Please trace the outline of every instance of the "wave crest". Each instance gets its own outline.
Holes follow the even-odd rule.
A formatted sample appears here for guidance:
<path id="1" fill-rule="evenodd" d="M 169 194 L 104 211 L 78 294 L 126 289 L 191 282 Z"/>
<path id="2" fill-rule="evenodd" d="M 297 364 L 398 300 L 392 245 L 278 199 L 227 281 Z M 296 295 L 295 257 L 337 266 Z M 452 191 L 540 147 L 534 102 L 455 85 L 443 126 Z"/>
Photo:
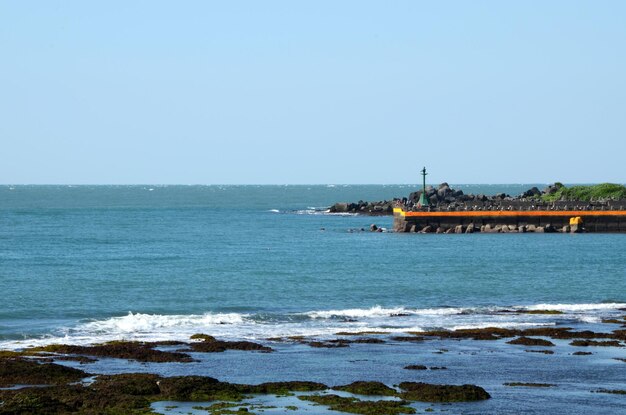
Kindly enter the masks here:
<path id="1" fill-rule="evenodd" d="M 216 325 L 229 324 L 238 324 L 243 323 L 245 315 L 234 313 L 215 314 L 209 313 L 201 315 L 163 315 L 136 313 L 129 312 L 126 316 L 114 317 L 104 320 L 100 320 L 84 323 L 76 327 L 76 331 L 82 331 L 96 333 L 147 333 L 157 331 L 164 329 L 181 328 L 196 328 L 200 329 Z"/>

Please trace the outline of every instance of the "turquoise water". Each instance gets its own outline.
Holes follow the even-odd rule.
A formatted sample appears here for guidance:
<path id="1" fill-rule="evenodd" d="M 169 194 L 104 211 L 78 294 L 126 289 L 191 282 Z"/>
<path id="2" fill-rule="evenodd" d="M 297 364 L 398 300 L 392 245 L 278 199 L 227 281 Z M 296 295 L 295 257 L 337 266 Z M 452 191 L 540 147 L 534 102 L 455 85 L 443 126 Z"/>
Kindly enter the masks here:
<path id="1" fill-rule="evenodd" d="M 386 344 L 355 344 L 343 349 L 316 349 L 297 343 L 275 343 L 267 338 L 305 334 L 320 339 L 336 338 L 339 331 L 375 331 L 393 333 L 441 328 L 564 326 L 604 332 L 620 327 L 600 323 L 603 318 L 620 318 L 626 305 L 626 234 L 488 234 L 452 235 L 376 233 L 365 231 L 371 223 L 390 229 L 392 218 L 326 214 L 326 207 L 338 201 L 377 200 L 407 195 L 415 188 L 405 186 L 0 186 L 0 350 L 54 343 L 86 344 L 118 339 L 153 340 L 172 339 L 187 340 L 192 333 L 202 332 L 226 339 L 249 339 L 269 344 L 276 353 L 231 352 L 193 355 L 199 362 L 183 364 L 146 364 L 108 358 L 80 368 L 92 373 L 153 372 L 168 376 L 195 374 L 244 383 L 300 379 L 335 385 L 360 380 L 378 380 L 390 385 L 405 381 L 482 385 L 494 397 L 486 402 L 435 407 L 465 414 L 551 414 L 624 413 L 623 396 L 592 392 L 601 389 L 626 389 L 626 365 L 615 358 L 626 358 L 623 348 L 593 348 L 591 357 L 571 355 L 579 349 L 559 340 L 553 355 L 524 352 L 524 347 L 506 345 L 505 340 L 493 342 L 431 340 L 422 344 L 398 343 L 383 335 Z M 454 186 L 473 193 L 520 193 L 532 185 Z M 556 388 L 511 388 L 502 385 L 512 381 L 555 383 Z M 562 315 L 538 315 L 503 312 L 522 308 L 560 310 Z M 449 368 L 437 371 L 407 371 L 403 366 L 416 363 Z M 413 405 L 420 412 L 431 405 L 417 403 Z M 273 413 L 291 413 L 279 405 Z"/>
<path id="2" fill-rule="evenodd" d="M 354 326 L 450 327 L 479 325 L 485 322 L 526 324 L 542 317 L 520 317 L 513 321 L 500 321 L 488 313 L 491 308 L 547 304 L 564 305 L 571 311 L 588 310 L 594 303 L 602 309 L 626 302 L 626 235 L 413 235 L 360 232 L 372 223 L 390 228 L 391 217 L 341 216 L 324 214 L 324 208 L 337 201 L 376 200 L 406 195 L 414 188 L 407 186 L 5 186 L 0 187 L 0 292 L 4 293 L 0 318 L 0 338 L 5 344 L 18 340 L 67 338 L 80 342 L 131 336 L 146 338 L 176 338 L 197 330 L 215 326 L 227 336 L 257 338 L 275 335 L 330 332 L 347 319 L 360 319 Z M 503 186 L 457 186 L 468 192 L 507 192 L 516 195 L 531 185 Z M 387 319 L 393 313 L 411 314 L 405 321 Z"/>

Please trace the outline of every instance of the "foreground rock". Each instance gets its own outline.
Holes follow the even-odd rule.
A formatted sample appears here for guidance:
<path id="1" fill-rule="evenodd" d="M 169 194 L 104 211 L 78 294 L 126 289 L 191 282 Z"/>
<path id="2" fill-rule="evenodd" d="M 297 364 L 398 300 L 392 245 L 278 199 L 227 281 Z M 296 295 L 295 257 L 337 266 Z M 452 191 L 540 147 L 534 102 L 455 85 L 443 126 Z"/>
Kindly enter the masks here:
<path id="1" fill-rule="evenodd" d="M 9 387 L 20 384 L 25 385 L 47 385 L 62 384 L 79 381 L 89 375 L 80 370 L 52 363 L 40 363 L 34 360 L 21 357 L 14 358 L 6 358 L 0 359 L 0 387 Z"/>
<path id="2" fill-rule="evenodd" d="M 0 358 L 0 379 L 4 388 L 16 385 L 27 385 L 21 388 L 0 390 L 0 415 L 53 414 L 74 414 L 78 415 L 107 414 L 151 414 L 150 404 L 157 401 L 218 402 L 240 402 L 249 394 L 271 394 L 276 395 L 294 392 L 312 392 L 329 390 L 328 386 L 321 383 L 304 381 L 263 383 L 256 385 L 234 384 L 203 376 L 181 376 L 167 377 L 146 373 L 135 373 L 97 376 L 91 384 L 79 382 L 92 375 L 86 372 L 53 363 L 40 363 L 29 358 L 14 356 Z M 399 397 L 403 400 L 362 401 L 354 397 L 347 398 L 334 395 L 306 395 L 298 398 L 329 406 L 333 410 L 367 415 L 402 414 L 413 414 L 416 410 L 408 406 L 408 401 L 442 402 L 474 401 L 489 398 L 489 394 L 480 387 L 472 385 L 435 385 L 407 382 L 400 384 L 401 392 L 379 382 L 359 381 L 332 388 L 360 395 Z"/>

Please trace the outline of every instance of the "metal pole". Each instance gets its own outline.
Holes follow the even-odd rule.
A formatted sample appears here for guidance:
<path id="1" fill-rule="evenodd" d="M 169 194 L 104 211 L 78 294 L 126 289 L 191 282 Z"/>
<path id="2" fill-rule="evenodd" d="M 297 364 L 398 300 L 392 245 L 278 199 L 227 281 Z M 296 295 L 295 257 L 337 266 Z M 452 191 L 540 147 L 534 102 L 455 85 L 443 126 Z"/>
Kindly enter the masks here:
<path id="1" fill-rule="evenodd" d="M 426 168 L 424 167 L 421 172 L 423 176 L 423 189 L 422 193 L 420 197 L 419 204 L 420 207 L 429 205 L 429 201 L 426 197 L 426 177 L 427 173 L 426 172 Z"/>

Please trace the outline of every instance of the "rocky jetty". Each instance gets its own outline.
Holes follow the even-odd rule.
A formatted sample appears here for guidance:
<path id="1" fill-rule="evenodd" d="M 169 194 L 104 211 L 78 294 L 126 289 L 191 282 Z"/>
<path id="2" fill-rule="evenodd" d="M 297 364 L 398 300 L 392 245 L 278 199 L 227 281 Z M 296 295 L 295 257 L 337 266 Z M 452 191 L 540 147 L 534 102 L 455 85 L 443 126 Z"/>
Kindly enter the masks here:
<path id="1" fill-rule="evenodd" d="M 360 200 L 355 203 L 342 202 L 333 204 L 328 210 L 329 213 L 355 213 L 373 216 L 389 215 L 393 214 L 393 207 L 396 202 L 397 204 L 397 199 L 390 201 L 385 200 L 373 202 L 369 202 Z"/>
<path id="2" fill-rule="evenodd" d="M 492 195 L 480 194 L 466 194 L 461 190 L 452 189 L 448 183 L 441 183 L 438 187 L 428 186 L 425 191 L 419 190 L 411 193 L 408 197 L 372 202 L 361 201 L 354 203 L 336 203 L 327 210 L 331 213 L 350 213 L 368 215 L 392 215 L 395 207 L 402 208 L 402 218 L 394 217 L 393 229 L 397 232 L 441 233 L 545 233 L 616 232 L 626 232 L 626 215 L 615 213 L 608 215 L 596 211 L 626 212 L 626 186 L 606 183 L 592 186 L 577 186 L 567 187 L 557 182 L 540 190 L 535 186 L 516 196 L 500 193 Z M 411 212 L 427 212 L 427 214 L 415 214 Z M 428 203 L 421 203 L 425 198 Z"/>
<path id="3" fill-rule="evenodd" d="M 354 203 L 346 202 L 336 203 L 327 209 L 331 213 L 355 213 L 367 215 L 393 215 L 393 206 L 400 206 L 406 211 L 418 211 L 422 210 L 437 211 L 472 211 L 519 210 L 626 210 L 626 187 L 614 184 L 603 184 L 592 186 L 574 186 L 569 188 L 558 182 L 550 185 L 541 190 L 535 186 L 515 197 L 505 193 L 498 193 L 493 195 L 479 194 L 466 194 L 461 190 L 452 189 L 449 184 L 444 182 L 436 187 L 426 186 L 426 197 L 429 202 L 429 206 L 420 206 L 419 201 L 423 191 L 419 190 L 411 193 L 408 197 L 396 198 L 390 201 L 386 200 L 370 202 L 361 200 Z"/>
<path id="4" fill-rule="evenodd" d="M 436 188 L 430 186 L 426 187 L 426 196 L 429 201 L 429 206 L 421 206 L 419 202 L 422 192 L 421 190 L 411 193 L 408 198 L 402 198 L 397 202 L 406 210 L 415 211 L 428 209 L 438 211 L 452 211 L 527 210 L 623 210 L 626 206 L 626 187 L 620 185 L 604 184 L 593 186 L 576 186 L 569 188 L 558 182 L 550 185 L 541 190 L 535 186 L 516 196 L 500 193 L 494 195 L 476 194 L 466 194 L 461 190 L 452 189 L 445 181 Z"/>

